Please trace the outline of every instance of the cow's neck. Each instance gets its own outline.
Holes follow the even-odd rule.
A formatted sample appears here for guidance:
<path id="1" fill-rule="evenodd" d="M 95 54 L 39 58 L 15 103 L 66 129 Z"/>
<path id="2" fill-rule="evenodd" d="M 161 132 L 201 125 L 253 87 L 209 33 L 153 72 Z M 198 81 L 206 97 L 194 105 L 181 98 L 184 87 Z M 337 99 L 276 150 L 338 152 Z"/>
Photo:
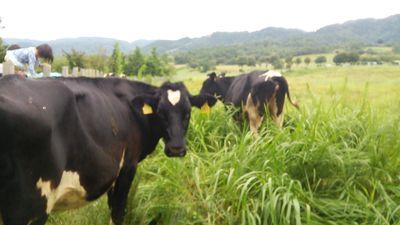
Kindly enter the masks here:
<path id="1" fill-rule="evenodd" d="M 221 96 L 218 96 L 218 99 L 224 101 L 226 96 L 226 94 L 235 77 L 222 77 L 224 78 L 220 78 L 216 81 L 218 85 L 221 92 Z"/>
<path id="2" fill-rule="evenodd" d="M 145 142 L 143 150 L 141 153 L 140 157 L 140 161 L 144 159 L 148 155 L 152 153 L 156 148 L 157 145 L 162 138 L 162 132 L 160 128 L 161 126 L 158 118 L 157 117 L 149 119 L 149 124 L 142 124 L 143 126 L 142 128 L 143 136 L 147 138 L 145 138 Z"/>

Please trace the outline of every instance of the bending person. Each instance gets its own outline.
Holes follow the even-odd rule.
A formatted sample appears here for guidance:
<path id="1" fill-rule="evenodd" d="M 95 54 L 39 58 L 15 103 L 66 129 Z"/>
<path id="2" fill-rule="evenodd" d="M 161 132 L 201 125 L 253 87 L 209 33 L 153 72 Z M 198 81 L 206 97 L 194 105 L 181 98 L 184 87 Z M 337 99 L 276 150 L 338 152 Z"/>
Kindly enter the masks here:
<path id="1" fill-rule="evenodd" d="M 12 50 L 8 50 L 4 59 L 6 61 L 11 61 L 18 69 L 22 73 L 26 72 L 28 77 L 40 77 L 40 75 L 36 73 L 35 68 L 41 65 L 39 59 L 42 59 L 52 63 L 53 59 L 54 59 L 52 49 L 48 44 L 43 44 L 36 47 L 21 48 Z"/>

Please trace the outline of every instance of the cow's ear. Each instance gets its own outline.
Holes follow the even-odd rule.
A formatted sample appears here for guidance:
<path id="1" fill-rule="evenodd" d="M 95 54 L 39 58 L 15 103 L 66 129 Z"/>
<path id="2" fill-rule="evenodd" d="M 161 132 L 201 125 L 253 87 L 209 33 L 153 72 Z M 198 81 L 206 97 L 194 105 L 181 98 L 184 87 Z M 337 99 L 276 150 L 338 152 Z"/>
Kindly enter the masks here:
<path id="1" fill-rule="evenodd" d="M 146 115 L 151 115 L 156 113 L 156 109 L 158 104 L 158 98 L 154 96 L 148 95 L 141 95 L 133 98 L 131 102 L 135 111 L 141 114 Z"/>
<path id="2" fill-rule="evenodd" d="M 217 100 L 214 96 L 206 94 L 199 94 L 201 95 L 191 96 L 190 99 L 191 105 L 201 109 L 204 111 L 209 111 L 209 108 L 215 105 Z"/>
<path id="3" fill-rule="evenodd" d="M 214 81 L 215 80 L 217 76 L 215 72 L 212 72 L 207 75 L 210 79 Z"/>

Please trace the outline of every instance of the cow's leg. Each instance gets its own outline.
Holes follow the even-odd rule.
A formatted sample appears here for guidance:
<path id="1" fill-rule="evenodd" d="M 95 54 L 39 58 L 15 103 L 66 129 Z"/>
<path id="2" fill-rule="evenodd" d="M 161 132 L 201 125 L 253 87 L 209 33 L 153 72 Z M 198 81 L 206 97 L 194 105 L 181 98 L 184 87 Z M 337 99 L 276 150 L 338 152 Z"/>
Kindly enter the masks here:
<path id="1" fill-rule="evenodd" d="M 136 168 L 134 167 L 128 168 L 124 166 L 121 170 L 113 188 L 108 192 L 108 204 L 111 211 L 111 219 L 110 224 L 115 225 L 122 225 L 125 214 L 125 210 L 128 196 L 131 185 L 135 174 Z"/>
<path id="2" fill-rule="evenodd" d="M 44 215 L 44 216 L 38 218 L 32 219 L 23 218 L 11 219 L 7 220 L 6 218 L 3 222 L 1 216 L 0 217 L 0 225 L 45 225 L 46 222 L 48 218 L 48 215 Z"/>
<path id="3" fill-rule="evenodd" d="M 252 133 L 257 135 L 258 134 L 258 130 L 262 123 L 263 119 L 263 117 L 259 115 L 258 104 L 253 102 L 251 95 L 252 94 L 249 94 L 246 103 L 245 110 L 247 113 L 249 121 L 250 129 Z"/>
<path id="4" fill-rule="evenodd" d="M 48 218 L 48 215 L 44 215 L 46 216 L 43 216 L 32 221 L 27 224 L 31 225 L 44 225 L 46 222 Z"/>
<path id="5" fill-rule="evenodd" d="M 277 116 L 276 123 L 279 128 L 282 128 L 283 126 L 284 117 L 284 113 L 283 110 L 279 116 Z"/>
<path id="6" fill-rule="evenodd" d="M 275 96 L 268 101 L 268 109 L 271 117 L 273 121 L 276 125 L 276 126 L 280 128 L 282 127 L 283 119 L 283 111 L 278 117 L 277 112 L 278 114 L 278 109 Z"/>

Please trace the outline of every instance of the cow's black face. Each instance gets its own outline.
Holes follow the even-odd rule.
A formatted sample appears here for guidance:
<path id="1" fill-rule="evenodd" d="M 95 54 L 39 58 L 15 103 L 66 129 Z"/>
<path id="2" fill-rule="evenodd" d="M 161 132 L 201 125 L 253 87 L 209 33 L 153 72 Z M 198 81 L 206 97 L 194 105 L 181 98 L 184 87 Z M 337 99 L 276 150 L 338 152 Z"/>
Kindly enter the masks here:
<path id="1" fill-rule="evenodd" d="M 156 96 L 144 96 L 136 97 L 133 104 L 142 109 L 143 114 L 151 115 L 157 117 L 157 124 L 161 130 L 162 136 L 165 143 L 165 154 L 169 157 L 182 157 L 186 155 L 186 144 L 185 137 L 189 124 L 191 113 L 191 107 L 194 106 L 200 108 L 207 103 L 209 106 L 213 106 L 216 102 L 215 98 L 209 95 L 203 95 L 191 96 L 184 85 L 181 83 L 168 83 L 163 84 Z"/>
<path id="2" fill-rule="evenodd" d="M 219 85 L 216 80 L 217 78 L 215 73 L 214 72 L 210 74 L 208 74 L 209 78 L 204 81 L 202 85 L 202 87 L 200 91 L 200 94 L 207 94 L 215 96 L 222 96 L 222 91 Z"/>

